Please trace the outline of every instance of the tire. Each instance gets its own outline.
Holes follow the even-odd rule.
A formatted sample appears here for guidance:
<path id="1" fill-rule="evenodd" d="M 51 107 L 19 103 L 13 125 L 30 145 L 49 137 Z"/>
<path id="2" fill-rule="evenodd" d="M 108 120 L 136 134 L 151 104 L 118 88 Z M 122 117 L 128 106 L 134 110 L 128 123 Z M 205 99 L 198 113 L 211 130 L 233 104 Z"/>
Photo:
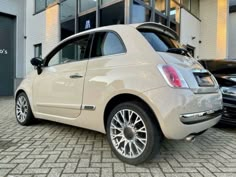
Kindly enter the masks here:
<path id="1" fill-rule="evenodd" d="M 15 106 L 15 112 L 16 118 L 18 123 L 24 126 L 31 125 L 34 121 L 35 118 L 34 118 L 29 101 L 27 95 L 23 92 L 22 92 L 17 96 Z"/>
<path id="2" fill-rule="evenodd" d="M 137 165 L 149 160 L 154 157 L 160 150 L 160 145 L 162 134 L 159 127 L 147 110 L 146 107 L 138 102 L 126 102 L 118 105 L 112 110 L 108 118 L 107 125 L 106 124 L 107 135 L 108 141 L 112 149 L 116 156 L 122 161 L 132 165 Z"/>

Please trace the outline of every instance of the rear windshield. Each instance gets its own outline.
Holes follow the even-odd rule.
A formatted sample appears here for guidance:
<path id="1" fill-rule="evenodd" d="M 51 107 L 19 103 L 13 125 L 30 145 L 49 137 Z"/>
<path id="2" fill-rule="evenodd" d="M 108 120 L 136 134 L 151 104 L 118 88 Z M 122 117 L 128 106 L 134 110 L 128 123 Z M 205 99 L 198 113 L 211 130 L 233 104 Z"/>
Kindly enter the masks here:
<path id="1" fill-rule="evenodd" d="M 164 34 L 158 32 L 148 31 L 140 31 L 141 33 L 151 45 L 154 49 L 155 51 L 162 52 L 166 52 L 168 49 L 173 48 L 181 48 L 181 46 L 177 40 L 173 39 L 170 37 Z"/>

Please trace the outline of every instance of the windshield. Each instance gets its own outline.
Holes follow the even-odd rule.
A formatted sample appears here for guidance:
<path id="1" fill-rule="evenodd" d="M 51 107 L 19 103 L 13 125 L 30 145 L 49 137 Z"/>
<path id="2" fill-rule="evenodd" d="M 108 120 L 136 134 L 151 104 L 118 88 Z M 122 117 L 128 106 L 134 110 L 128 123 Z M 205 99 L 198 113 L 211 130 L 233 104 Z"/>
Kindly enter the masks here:
<path id="1" fill-rule="evenodd" d="M 175 48 L 182 48 L 178 41 L 166 35 L 159 32 L 149 31 L 140 31 L 141 33 L 150 44 L 153 48 L 155 51 L 162 52 L 166 52 L 170 49 Z"/>

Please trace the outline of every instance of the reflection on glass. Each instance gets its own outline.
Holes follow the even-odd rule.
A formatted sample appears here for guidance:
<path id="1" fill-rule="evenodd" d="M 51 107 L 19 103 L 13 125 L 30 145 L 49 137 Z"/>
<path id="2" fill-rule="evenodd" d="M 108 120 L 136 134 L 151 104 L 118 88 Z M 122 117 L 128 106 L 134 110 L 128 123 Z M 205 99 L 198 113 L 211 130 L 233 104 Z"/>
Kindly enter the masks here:
<path id="1" fill-rule="evenodd" d="M 131 23 L 139 23 L 143 22 L 150 21 L 151 13 L 151 11 L 140 4 L 139 4 L 135 2 L 134 3 L 132 7 L 132 16 Z"/>
<path id="2" fill-rule="evenodd" d="M 155 22 L 160 23 L 164 25 L 167 25 L 167 19 L 163 17 L 156 13 L 155 16 Z"/>
<path id="3" fill-rule="evenodd" d="M 53 4 L 53 3 L 57 1 L 55 0 L 47 0 L 47 5 Z"/>
<path id="4" fill-rule="evenodd" d="M 90 13 L 89 13 L 79 17 L 79 32 L 85 31 L 91 29 L 95 28 L 96 26 L 96 12 L 92 12 Z"/>
<path id="5" fill-rule="evenodd" d="M 199 17 L 199 0 L 192 0 L 191 3 L 191 12 L 198 17 Z"/>
<path id="6" fill-rule="evenodd" d="M 174 21 L 178 23 L 180 22 L 180 6 L 172 0 L 171 0 L 170 6 L 170 10 L 169 14 L 170 12 L 170 17 L 171 21 Z"/>
<path id="7" fill-rule="evenodd" d="M 103 26 L 118 24 L 124 24 L 124 11 L 125 7 L 124 6 L 124 2 L 118 2 L 120 3 L 116 3 L 110 6 L 106 7 L 102 9 L 101 8 L 100 15 L 100 25 Z"/>
<path id="8" fill-rule="evenodd" d="M 179 24 L 174 22 L 170 22 L 170 28 L 174 30 L 174 32 L 175 30 L 177 34 L 180 34 L 180 25 Z"/>
<path id="9" fill-rule="evenodd" d="M 150 5 L 150 0 L 142 0 L 145 4 Z"/>
<path id="10" fill-rule="evenodd" d="M 76 4 L 76 0 L 67 0 L 63 2 L 62 2 L 60 7 L 60 11 L 61 29 L 61 39 L 63 39 L 69 36 L 74 34 L 75 32 L 75 18 Z"/>
<path id="11" fill-rule="evenodd" d="M 47 7 L 46 6 L 45 0 L 35 0 L 35 11 L 38 12 L 43 10 Z"/>
<path id="12" fill-rule="evenodd" d="M 34 57 L 42 57 L 42 44 L 38 44 L 34 46 L 35 48 L 35 53 Z"/>
<path id="13" fill-rule="evenodd" d="M 96 7 L 97 1 L 98 0 L 81 0 L 80 3 L 80 12 L 82 12 Z"/>
<path id="14" fill-rule="evenodd" d="M 104 4 L 114 1 L 115 0 L 101 0 L 101 3 Z"/>
<path id="15" fill-rule="evenodd" d="M 182 0 L 182 3 L 186 9 L 190 10 L 190 0 Z M 195 1 L 196 1 L 197 0 L 195 0 Z"/>
<path id="16" fill-rule="evenodd" d="M 166 3 L 165 2 L 167 1 L 163 0 L 155 0 L 155 9 L 159 11 L 164 14 L 165 14 L 165 10 L 166 4 L 165 6 Z"/>

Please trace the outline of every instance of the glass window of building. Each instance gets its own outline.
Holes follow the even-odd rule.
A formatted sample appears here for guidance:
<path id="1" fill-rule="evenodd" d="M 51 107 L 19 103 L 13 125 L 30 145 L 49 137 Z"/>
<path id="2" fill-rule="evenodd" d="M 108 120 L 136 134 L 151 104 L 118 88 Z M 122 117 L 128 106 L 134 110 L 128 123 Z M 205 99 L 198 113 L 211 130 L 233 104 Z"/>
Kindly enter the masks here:
<path id="1" fill-rule="evenodd" d="M 63 39 L 74 34 L 75 34 L 75 20 L 76 4 L 76 0 L 65 0 L 67 1 L 63 1 L 60 6 L 60 11 L 61 35 L 61 39 Z"/>
<path id="2" fill-rule="evenodd" d="M 170 20 L 178 23 L 180 22 L 180 8 L 179 4 L 175 3 L 175 1 L 171 0 L 170 7 L 170 13 L 169 11 L 170 15 Z"/>
<path id="3" fill-rule="evenodd" d="M 46 0 L 35 0 L 35 12 L 39 12 L 45 9 L 46 7 Z"/>
<path id="4" fill-rule="evenodd" d="M 182 3 L 185 8 L 189 10 L 190 10 L 190 0 L 182 0 Z M 196 1 L 197 0 L 195 0 L 195 1 Z"/>
<path id="5" fill-rule="evenodd" d="M 34 45 L 34 56 L 37 57 L 42 57 L 42 44 L 38 44 Z"/>
<path id="6" fill-rule="evenodd" d="M 167 25 L 167 18 L 166 17 L 161 15 L 157 13 L 155 13 L 155 22 L 163 24 L 163 25 Z"/>
<path id="7" fill-rule="evenodd" d="M 166 8 L 166 0 L 155 0 L 155 9 L 160 12 L 164 14 L 165 14 Z"/>
<path id="8" fill-rule="evenodd" d="M 137 3 L 139 2 L 134 1 L 132 8 L 132 14 L 131 23 L 139 23 L 146 22 L 150 21 L 151 15 L 151 10 L 149 8 L 145 7 L 141 4 Z"/>
<path id="9" fill-rule="evenodd" d="M 152 0 L 140 0 L 143 1 L 145 4 L 150 5 L 150 1 Z"/>
<path id="10" fill-rule="evenodd" d="M 101 5 L 109 3 L 115 0 L 101 0 L 101 4 L 103 4 Z"/>
<path id="11" fill-rule="evenodd" d="M 106 7 L 101 9 L 100 12 L 100 26 L 104 26 L 118 24 L 124 24 L 124 9 L 125 9 L 124 5 L 124 1 L 122 1 Z"/>
<path id="12" fill-rule="evenodd" d="M 78 26 L 79 32 L 80 32 L 95 28 L 96 26 L 96 13 L 95 11 L 93 12 L 80 16 L 78 21 L 79 21 L 78 25 L 80 26 Z"/>
<path id="13" fill-rule="evenodd" d="M 192 0 L 191 3 L 191 11 L 195 16 L 199 17 L 199 0 Z"/>
<path id="14" fill-rule="evenodd" d="M 121 40 L 115 33 L 111 32 L 99 32 L 101 33 L 96 33 L 93 46 L 91 57 L 97 57 L 111 55 L 122 53 L 123 53 L 126 51 Z"/>
<path id="15" fill-rule="evenodd" d="M 56 0 L 47 0 L 47 6 L 52 4 L 56 2 Z"/>
<path id="16" fill-rule="evenodd" d="M 80 0 L 80 12 L 83 12 L 96 7 L 97 1 L 98 0 Z"/>

